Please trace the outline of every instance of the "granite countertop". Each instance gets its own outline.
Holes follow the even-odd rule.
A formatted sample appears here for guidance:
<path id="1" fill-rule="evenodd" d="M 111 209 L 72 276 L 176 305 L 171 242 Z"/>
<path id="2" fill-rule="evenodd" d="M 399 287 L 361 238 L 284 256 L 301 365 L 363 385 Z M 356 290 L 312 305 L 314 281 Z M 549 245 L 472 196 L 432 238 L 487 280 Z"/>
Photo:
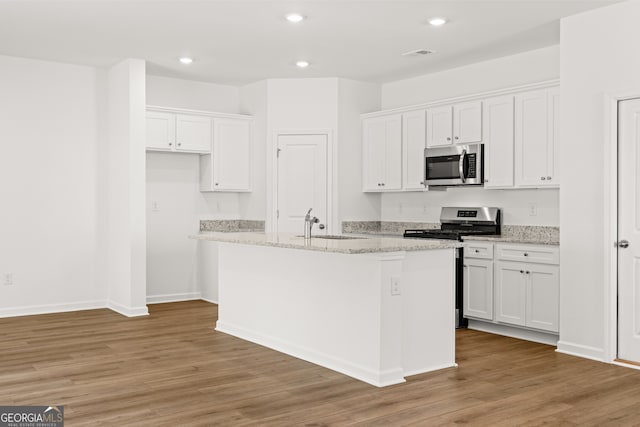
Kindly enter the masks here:
<path id="1" fill-rule="evenodd" d="M 508 226 L 502 225 L 501 236 L 465 236 L 464 241 L 484 241 L 496 243 L 538 244 L 541 245 L 559 245 L 559 227 L 533 226 Z"/>
<path id="2" fill-rule="evenodd" d="M 381 253 L 388 252 L 414 251 L 455 248 L 461 246 L 460 242 L 439 240 L 421 239 L 388 238 L 380 237 L 360 237 L 344 236 L 349 239 L 328 239 L 315 237 L 307 241 L 301 236 L 294 233 L 266 233 L 244 232 L 204 232 L 189 237 L 193 239 L 262 246 L 278 247 L 285 248 L 349 254 Z"/>

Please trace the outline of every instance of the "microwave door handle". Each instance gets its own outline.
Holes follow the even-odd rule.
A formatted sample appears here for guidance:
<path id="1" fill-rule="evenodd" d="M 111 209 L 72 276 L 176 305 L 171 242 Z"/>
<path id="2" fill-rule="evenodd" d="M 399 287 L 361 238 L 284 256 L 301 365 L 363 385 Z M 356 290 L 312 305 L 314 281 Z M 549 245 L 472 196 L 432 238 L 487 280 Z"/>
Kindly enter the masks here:
<path id="1" fill-rule="evenodd" d="M 466 178 L 464 168 L 464 163 L 466 155 L 466 150 L 462 150 L 462 152 L 459 159 L 459 173 L 462 183 L 466 183 Z"/>

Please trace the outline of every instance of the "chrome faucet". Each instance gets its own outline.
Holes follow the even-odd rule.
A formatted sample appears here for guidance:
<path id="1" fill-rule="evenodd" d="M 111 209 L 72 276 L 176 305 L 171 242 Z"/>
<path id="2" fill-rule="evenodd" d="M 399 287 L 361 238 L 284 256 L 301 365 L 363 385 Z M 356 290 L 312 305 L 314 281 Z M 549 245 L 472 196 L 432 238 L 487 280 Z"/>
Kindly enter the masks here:
<path id="1" fill-rule="evenodd" d="M 310 239 L 311 237 L 311 231 L 314 223 L 319 223 L 319 219 L 316 217 L 311 217 L 311 213 L 312 209 L 311 207 L 306 214 L 305 217 L 304 238 L 306 239 Z"/>

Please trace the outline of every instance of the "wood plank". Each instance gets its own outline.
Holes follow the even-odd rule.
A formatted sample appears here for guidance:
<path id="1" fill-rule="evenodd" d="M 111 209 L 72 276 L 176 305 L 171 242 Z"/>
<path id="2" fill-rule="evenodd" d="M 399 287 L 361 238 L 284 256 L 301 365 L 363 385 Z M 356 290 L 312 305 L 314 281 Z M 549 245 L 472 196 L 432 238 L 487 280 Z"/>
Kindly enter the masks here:
<path id="1" fill-rule="evenodd" d="M 377 388 L 338 373 L 216 331 L 217 306 L 203 301 L 150 305 L 150 316 L 130 319 L 107 310 L 97 310 L 0 319 L 0 403 L 10 405 L 63 404 L 68 425 L 132 425 L 141 426 L 172 425 L 294 426 L 305 425 L 340 426 L 412 426 L 464 424 L 501 426 L 506 425 L 640 425 L 640 409 L 634 396 L 640 381 L 640 371 L 557 353 L 553 347 L 470 330 L 457 330 L 457 367 L 409 377 L 407 383 L 384 388 Z"/>

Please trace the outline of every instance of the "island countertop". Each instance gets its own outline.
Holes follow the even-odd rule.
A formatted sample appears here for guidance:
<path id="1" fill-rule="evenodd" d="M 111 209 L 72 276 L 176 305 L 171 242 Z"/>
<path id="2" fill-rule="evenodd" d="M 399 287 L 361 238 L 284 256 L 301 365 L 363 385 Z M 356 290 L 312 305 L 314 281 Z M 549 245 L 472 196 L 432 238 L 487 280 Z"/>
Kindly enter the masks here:
<path id="1" fill-rule="evenodd" d="M 347 238 L 325 238 L 317 236 L 305 241 L 303 236 L 292 233 L 229 232 L 228 232 L 203 232 L 197 235 L 188 236 L 193 239 L 250 245 L 265 246 L 336 253 L 355 254 L 412 251 L 417 251 L 437 249 L 447 249 L 459 247 L 461 243 L 453 241 L 422 239 L 412 239 L 381 237 L 364 237 L 342 236 Z"/>

